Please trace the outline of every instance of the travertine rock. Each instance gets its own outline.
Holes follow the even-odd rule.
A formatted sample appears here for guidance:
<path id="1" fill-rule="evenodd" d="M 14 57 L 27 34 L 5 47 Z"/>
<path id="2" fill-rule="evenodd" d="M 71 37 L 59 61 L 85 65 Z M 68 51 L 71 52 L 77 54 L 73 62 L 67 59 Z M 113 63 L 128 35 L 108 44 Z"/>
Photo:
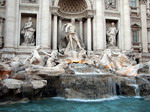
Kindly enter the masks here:
<path id="1" fill-rule="evenodd" d="M 31 81 L 31 83 L 33 87 L 33 89 L 40 89 L 46 86 L 47 85 L 47 81 L 45 80 L 35 80 Z"/>
<path id="2" fill-rule="evenodd" d="M 22 84 L 23 84 L 23 81 L 14 79 L 4 79 L 2 82 L 3 88 L 4 86 L 7 87 L 9 89 L 20 89 Z"/>

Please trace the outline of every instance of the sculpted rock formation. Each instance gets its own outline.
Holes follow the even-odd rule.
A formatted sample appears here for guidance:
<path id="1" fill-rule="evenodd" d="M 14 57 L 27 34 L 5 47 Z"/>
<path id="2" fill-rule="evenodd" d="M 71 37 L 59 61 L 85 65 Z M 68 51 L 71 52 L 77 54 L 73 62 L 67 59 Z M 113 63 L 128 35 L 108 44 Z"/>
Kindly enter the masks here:
<path id="1" fill-rule="evenodd" d="M 56 51 L 52 51 L 51 53 L 45 52 L 40 46 L 36 46 L 36 47 L 33 51 L 30 56 L 26 58 L 26 60 L 22 63 L 18 57 L 15 57 L 11 59 L 4 59 L 0 64 L 0 85 L 1 97 L 13 90 L 15 95 L 25 94 L 25 96 L 29 97 L 35 94 L 38 95 L 42 94 L 46 96 L 55 96 L 59 95 L 68 98 L 80 98 L 91 99 L 108 97 L 116 95 L 138 96 L 140 95 L 145 96 L 149 96 L 150 84 L 150 76 L 143 75 L 138 71 L 143 71 L 140 69 L 149 69 L 149 64 L 149 62 L 142 64 L 143 63 L 137 64 L 128 56 L 128 52 L 122 51 L 116 51 L 109 49 L 104 50 L 100 55 L 95 55 L 94 52 L 86 53 L 86 50 L 82 49 L 78 50 L 71 50 L 66 52 L 69 54 L 64 54 L 60 52 Z M 147 75 L 148 73 L 149 70 L 147 70 Z"/>

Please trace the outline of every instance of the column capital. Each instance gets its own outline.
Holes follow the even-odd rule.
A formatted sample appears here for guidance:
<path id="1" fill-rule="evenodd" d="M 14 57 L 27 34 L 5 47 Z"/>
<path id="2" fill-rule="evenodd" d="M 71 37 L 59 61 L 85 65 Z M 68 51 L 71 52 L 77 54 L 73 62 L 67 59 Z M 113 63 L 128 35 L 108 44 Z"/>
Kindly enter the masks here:
<path id="1" fill-rule="evenodd" d="M 147 5 L 147 0 L 139 0 L 140 5 L 143 4 L 143 5 Z"/>
<path id="2" fill-rule="evenodd" d="M 91 19 L 93 16 L 91 15 L 87 15 L 87 19 Z"/>
<path id="3" fill-rule="evenodd" d="M 51 13 L 55 16 L 58 16 L 58 13 Z"/>
<path id="4" fill-rule="evenodd" d="M 58 16 L 58 11 L 60 7 L 58 6 L 52 6 L 51 9 L 52 14 L 56 16 L 57 14 Z"/>
<path id="5" fill-rule="evenodd" d="M 87 10 L 87 16 L 85 17 L 90 18 L 94 17 L 94 10 L 87 9 L 86 12 Z"/>

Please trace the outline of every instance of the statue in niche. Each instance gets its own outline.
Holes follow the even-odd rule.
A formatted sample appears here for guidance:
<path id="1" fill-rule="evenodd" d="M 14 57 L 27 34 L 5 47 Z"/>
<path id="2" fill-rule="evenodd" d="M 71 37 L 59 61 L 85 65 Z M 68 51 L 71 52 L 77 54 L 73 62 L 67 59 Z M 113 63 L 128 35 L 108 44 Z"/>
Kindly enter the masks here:
<path id="1" fill-rule="evenodd" d="M 21 34 L 23 34 L 24 38 L 24 43 L 23 41 L 22 45 L 35 45 L 35 41 L 34 36 L 35 31 L 36 31 L 33 25 L 32 19 L 33 18 L 29 17 L 27 22 L 26 22 L 24 27 L 22 31 L 21 30 Z"/>
<path id="2" fill-rule="evenodd" d="M 107 37 L 108 43 L 107 42 L 108 46 L 112 47 L 110 46 L 116 46 L 116 42 L 117 44 L 116 40 L 116 36 L 118 32 L 118 30 L 115 26 L 115 24 L 116 23 L 112 22 L 110 27 L 108 29 L 106 33 L 107 33 Z"/>
<path id="3" fill-rule="evenodd" d="M 83 46 L 80 39 L 79 38 L 76 31 L 75 20 L 73 17 L 71 20 L 71 23 L 68 23 L 63 26 L 63 30 L 65 33 L 65 39 L 68 41 L 64 44 L 67 44 L 65 48 L 65 52 L 71 51 L 75 51 L 79 49 L 79 50 L 83 50 L 83 47 L 81 46 Z M 61 47 L 63 46 L 62 44 Z"/>
<path id="4" fill-rule="evenodd" d="M 107 9 L 116 9 L 116 4 L 117 6 L 116 1 L 117 0 L 106 0 L 105 3 L 106 10 Z"/>

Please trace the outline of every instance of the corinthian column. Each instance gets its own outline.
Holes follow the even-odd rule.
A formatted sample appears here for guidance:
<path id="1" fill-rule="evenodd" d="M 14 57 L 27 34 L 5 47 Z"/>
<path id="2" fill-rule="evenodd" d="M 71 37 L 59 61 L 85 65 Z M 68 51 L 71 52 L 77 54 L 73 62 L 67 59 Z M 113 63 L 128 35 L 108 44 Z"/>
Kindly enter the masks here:
<path id="1" fill-rule="evenodd" d="M 16 25 L 15 27 L 16 21 L 16 7 L 17 3 L 16 5 L 16 0 L 7 0 L 6 3 L 6 28 L 5 26 L 6 30 L 5 28 L 6 32 L 5 31 L 6 35 L 5 33 L 4 43 L 4 47 L 7 48 L 14 48 L 15 33 Z"/>
<path id="2" fill-rule="evenodd" d="M 89 16 L 87 19 L 87 50 L 90 51 L 92 50 L 91 39 L 92 41 L 91 36 L 92 36 L 91 31 L 91 18 Z"/>
<path id="3" fill-rule="evenodd" d="M 145 0 L 140 0 L 140 10 L 141 14 L 140 12 L 141 16 L 141 22 L 142 30 L 141 28 L 142 32 L 142 44 L 143 52 L 148 52 L 148 44 L 147 31 L 147 17 L 146 13 L 147 9 L 146 5 L 147 1 Z"/>
<path id="4" fill-rule="evenodd" d="M 50 42 L 51 44 L 50 39 L 51 41 L 50 36 L 50 23 L 49 25 L 50 21 L 50 9 L 49 4 L 50 6 L 50 1 L 48 0 L 42 0 L 42 4 L 41 9 L 42 13 L 41 18 L 42 16 L 41 23 L 42 21 L 41 34 L 42 32 L 41 36 L 42 40 L 41 38 L 41 44 L 43 48 L 50 48 Z"/>
<path id="5" fill-rule="evenodd" d="M 131 50 L 132 39 L 131 38 L 131 26 L 130 13 L 130 9 L 129 0 L 123 0 L 123 7 L 124 5 L 123 12 L 123 22 L 124 20 L 123 24 L 124 22 L 123 28 L 124 26 L 124 36 L 125 50 Z"/>
<path id="6" fill-rule="evenodd" d="M 54 14 L 54 19 L 53 32 L 53 50 L 57 50 L 57 20 L 58 18 L 56 14 Z"/>
<path id="7" fill-rule="evenodd" d="M 96 50 L 100 50 L 105 49 L 106 45 L 106 38 L 105 31 L 104 16 L 105 18 L 104 13 L 104 0 L 97 0 L 96 3 L 96 10 L 95 23 L 96 29 L 95 27 L 96 33 L 94 38 L 93 36 L 94 40 L 94 49 Z"/>
<path id="8" fill-rule="evenodd" d="M 80 29 L 80 37 L 83 42 L 83 23 L 82 19 L 79 19 Z"/>
<path id="9" fill-rule="evenodd" d="M 60 16 L 59 21 L 59 37 L 58 35 L 59 39 L 58 40 L 58 45 L 62 37 L 62 18 Z"/>

